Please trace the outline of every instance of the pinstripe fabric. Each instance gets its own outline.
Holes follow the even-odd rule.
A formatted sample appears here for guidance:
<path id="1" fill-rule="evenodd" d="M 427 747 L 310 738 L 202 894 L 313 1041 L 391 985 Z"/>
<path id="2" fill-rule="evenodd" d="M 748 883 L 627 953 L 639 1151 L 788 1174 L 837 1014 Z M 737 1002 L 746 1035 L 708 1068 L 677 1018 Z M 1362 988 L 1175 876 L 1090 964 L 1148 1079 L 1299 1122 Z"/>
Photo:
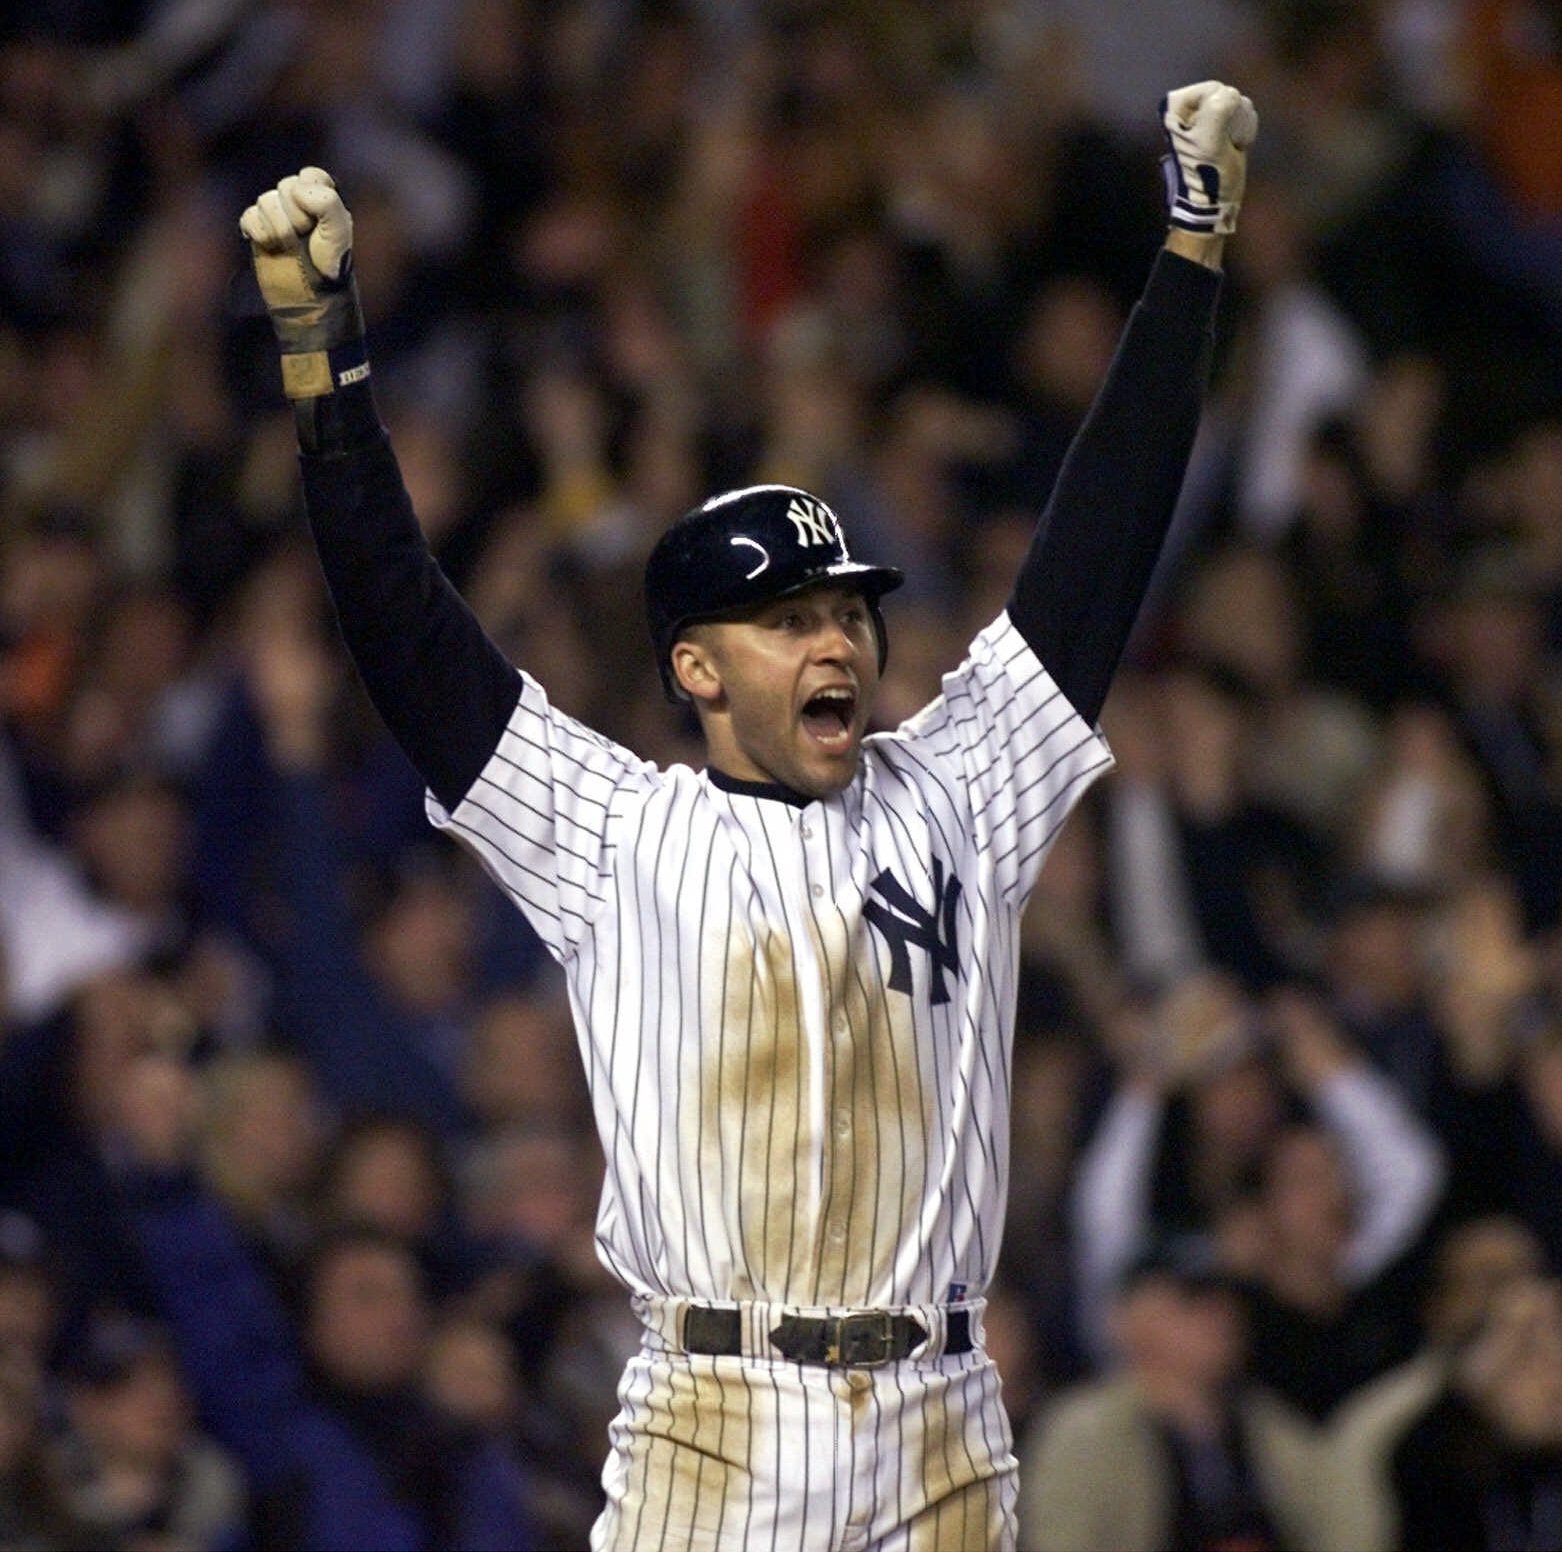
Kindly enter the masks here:
<path id="1" fill-rule="evenodd" d="M 593 1552 L 705 1549 L 831 1548 L 846 1552 L 984 1552 L 1012 1547 L 1017 1474 L 995 1366 L 981 1354 L 923 1362 L 913 1359 L 879 1370 L 810 1370 L 781 1362 L 645 1353 L 632 1360 L 622 1379 L 604 1483 L 609 1504 L 592 1533 Z"/>
<path id="2" fill-rule="evenodd" d="M 842 794 L 803 806 L 721 788 L 684 766 L 659 771 L 554 710 L 531 679 L 485 772 L 452 815 L 429 798 L 430 818 L 470 843 L 564 966 L 607 1165 L 597 1242 L 604 1262 L 636 1296 L 859 1308 L 935 1305 L 982 1293 L 995 1267 L 1007 1191 L 1010 1057 L 1020 914 L 1057 827 L 1111 757 L 1103 741 L 1076 716 L 1005 614 L 979 635 L 936 701 L 896 731 L 867 739 L 857 778 Z M 650 1353 L 626 1374 L 608 1474 L 612 1546 L 859 1544 L 797 1517 L 839 1496 L 837 1432 L 864 1451 L 848 1476 L 871 1541 L 922 1515 L 929 1441 L 959 1438 L 971 1461 L 933 1475 L 965 1506 L 1006 1502 L 1007 1428 L 982 1354 L 875 1371 L 866 1402 L 837 1394 L 849 1375 Z M 886 1417 L 920 1470 L 891 1486 L 879 1457 Z M 731 1532 L 735 1496 L 772 1528 L 770 1542 Z M 655 1523 L 692 1494 L 676 1536 Z M 795 1450 L 818 1487 L 799 1500 Z M 742 1445 L 709 1445 L 713 1419 Z"/>

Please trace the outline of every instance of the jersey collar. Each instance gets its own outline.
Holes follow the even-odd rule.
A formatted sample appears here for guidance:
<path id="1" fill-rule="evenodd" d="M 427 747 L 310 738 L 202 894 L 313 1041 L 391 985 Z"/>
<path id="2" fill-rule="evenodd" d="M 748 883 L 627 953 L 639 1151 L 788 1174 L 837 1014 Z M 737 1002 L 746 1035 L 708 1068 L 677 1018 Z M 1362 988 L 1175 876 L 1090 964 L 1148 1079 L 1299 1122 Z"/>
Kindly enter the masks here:
<path id="1" fill-rule="evenodd" d="M 730 776 L 713 765 L 706 766 L 706 773 L 713 786 L 729 794 L 776 800 L 799 808 L 806 807 L 816 799 L 780 783 L 743 780 Z"/>

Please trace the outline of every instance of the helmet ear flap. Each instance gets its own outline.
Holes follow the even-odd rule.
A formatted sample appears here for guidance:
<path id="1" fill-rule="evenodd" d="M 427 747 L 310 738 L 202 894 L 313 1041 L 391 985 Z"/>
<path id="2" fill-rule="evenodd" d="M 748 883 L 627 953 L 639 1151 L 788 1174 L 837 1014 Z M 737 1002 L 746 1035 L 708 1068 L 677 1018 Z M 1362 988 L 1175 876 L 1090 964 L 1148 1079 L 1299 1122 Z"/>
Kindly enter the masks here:
<path id="1" fill-rule="evenodd" d="M 868 598 L 868 606 L 876 634 L 878 647 L 878 669 L 881 676 L 884 672 L 888 659 L 889 643 L 887 627 L 878 597 Z"/>

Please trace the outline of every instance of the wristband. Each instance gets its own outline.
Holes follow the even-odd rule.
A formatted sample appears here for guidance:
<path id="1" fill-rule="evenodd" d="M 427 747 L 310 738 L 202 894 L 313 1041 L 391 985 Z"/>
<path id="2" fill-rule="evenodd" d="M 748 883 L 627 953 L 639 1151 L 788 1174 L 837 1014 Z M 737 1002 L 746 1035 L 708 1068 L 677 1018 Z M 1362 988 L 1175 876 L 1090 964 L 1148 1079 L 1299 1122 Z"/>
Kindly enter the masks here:
<path id="1" fill-rule="evenodd" d="M 327 350 L 284 352 L 281 358 L 283 392 L 291 400 L 315 398 L 368 379 L 370 372 L 365 340 L 361 336 L 346 341 Z"/>

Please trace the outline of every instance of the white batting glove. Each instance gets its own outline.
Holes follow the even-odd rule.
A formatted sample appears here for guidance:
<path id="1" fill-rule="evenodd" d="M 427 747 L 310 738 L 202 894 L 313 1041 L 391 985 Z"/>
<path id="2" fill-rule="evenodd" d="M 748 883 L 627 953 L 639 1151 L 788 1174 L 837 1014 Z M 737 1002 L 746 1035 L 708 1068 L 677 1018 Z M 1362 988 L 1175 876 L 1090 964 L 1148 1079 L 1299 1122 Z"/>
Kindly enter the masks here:
<path id="1" fill-rule="evenodd" d="M 1258 119 L 1252 101 L 1233 87 L 1213 80 L 1173 90 L 1161 103 L 1161 114 L 1168 150 L 1163 159 L 1171 225 L 1196 233 L 1228 235 L 1234 231 L 1245 184 L 1247 151 L 1257 134 Z"/>
<path id="2" fill-rule="evenodd" d="M 249 241 L 257 280 L 283 353 L 283 390 L 293 399 L 317 397 L 367 375 L 361 311 L 351 267 L 352 220 L 328 172 L 309 166 L 261 195 L 240 217 L 240 230 Z"/>

